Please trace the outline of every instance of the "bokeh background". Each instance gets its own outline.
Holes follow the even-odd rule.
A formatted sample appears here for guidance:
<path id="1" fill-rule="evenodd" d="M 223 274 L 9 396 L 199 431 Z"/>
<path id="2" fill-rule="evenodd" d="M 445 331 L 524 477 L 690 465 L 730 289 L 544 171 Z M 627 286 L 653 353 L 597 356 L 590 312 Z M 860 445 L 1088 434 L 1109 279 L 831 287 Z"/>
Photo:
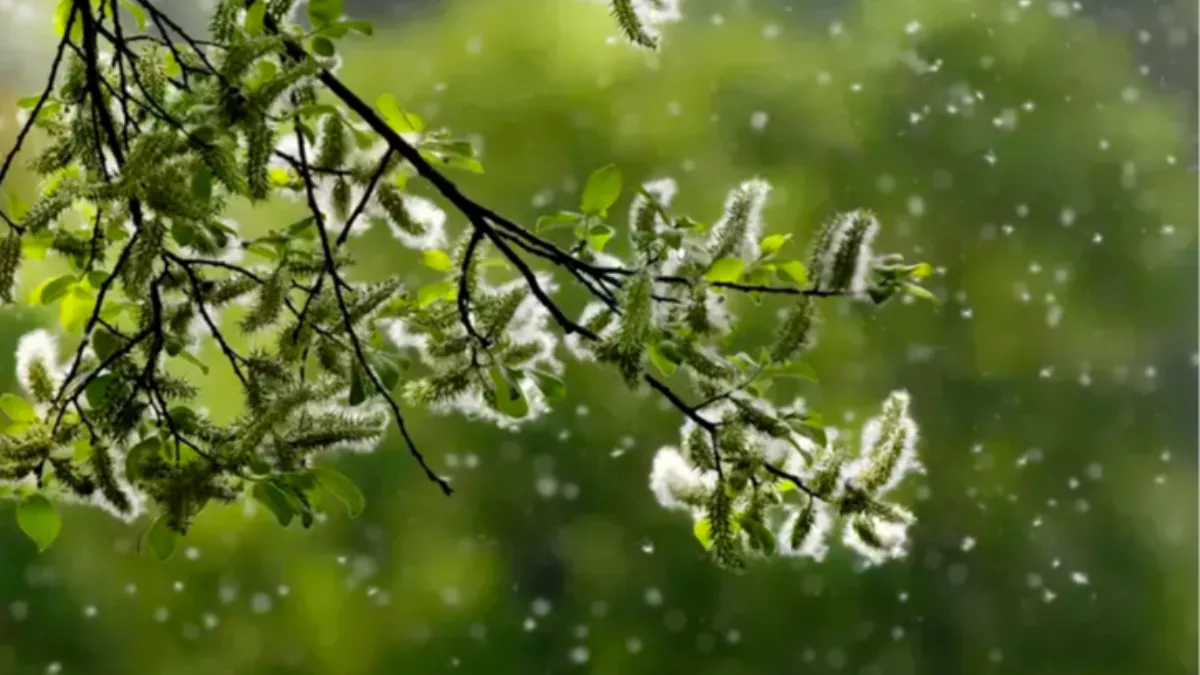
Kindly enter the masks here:
<path id="1" fill-rule="evenodd" d="M 0 506 L 0 672 L 126 675 L 469 673 L 504 674 L 863 674 L 1173 675 L 1197 672 L 1197 346 L 1196 5 L 1192 2 L 993 0 L 684 1 L 685 22 L 667 29 L 667 49 L 651 57 L 608 40 L 615 30 L 602 4 L 561 0 L 347 1 L 347 12 L 376 21 L 376 37 L 344 43 L 344 77 L 368 99 L 390 91 L 432 123 L 476 140 L 488 172 L 460 179 L 469 192 L 524 222 L 573 203 L 589 170 L 615 161 L 633 181 L 671 175 L 680 181 L 679 209 L 703 220 L 717 216 L 725 189 L 752 175 L 774 182 L 767 227 L 803 238 L 832 211 L 868 206 L 885 222 L 885 245 L 943 269 L 931 282 L 944 305 L 896 303 L 877 311 L 833 304 L 814 361 L 823 381 L 804 393 L 831 419 L 859 421 L 894 387 L 912 391 L 928 473 L 907 488 L 920 520 L 909 559 L 863 572 L 839 551 L 824 563 L 780 560 L 735 577 L 714 569 L 692 537 L 687 519 L 656 507 L 646 482 L 653 450 L 675 440 L 678 418 L 645 394 L 629 394 L 611 373 L 569 370 L 570 403 L 534 427 L 512 435 L 458 419 L 411 414 L 418 443 L 459 489 L 445 500 L 391 439 L 376 454 L 332 459 L 365 487 L 369 508 L 355 521 L 337 513 L 311 531 L 281 530 L 268 514 L 239 506 L 205 513 L 176 556 L 163 564 L 135 550 L 144 522 L 126 526 L 97 511 L 69 509 L 61 540 L 40 556 L 16 528 L 9 505 Z M 12 142 L 16 99 L 37 89 L 47 64 L 51 0 L 0 0 L 0 146 Z M 366 274 L 423 273 L 383 231 L 353 240 Z M 0 391 L 14 389 L 12 349 L 21 333 L 54 320 L 39 309 L 0 312 Z M 226 407 L 232 380 L 217 371 L 206 385 L 206 403 Z M 239 214 L 255 227 L 291 221 L 281 206 Z M 163 1 L 194 25 L 203 25 L 204 4 Z M 26 270 L 25 289 L 56 270 L 51 261 Z M 774 317 L 758 310 L 751 327 L 766 337 Z"/>

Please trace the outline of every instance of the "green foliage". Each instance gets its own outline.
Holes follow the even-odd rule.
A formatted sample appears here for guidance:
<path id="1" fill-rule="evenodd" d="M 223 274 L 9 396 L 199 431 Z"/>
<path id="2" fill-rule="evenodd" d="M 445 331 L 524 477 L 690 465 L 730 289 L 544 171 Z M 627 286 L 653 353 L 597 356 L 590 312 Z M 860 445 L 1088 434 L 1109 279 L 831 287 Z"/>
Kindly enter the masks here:
<path id="1" fill-rule="evenodd" d="M 401 405 L 464 413 L 512 429 L 537 418 L 566 395 L 559 349 L 612 366 L 629 388 L 656 391 L 683 416 L 685 455 L 667 447 L 656 461 L 651 483 L 664 506 L 691 509 L 716 560 L 737 568 L 747 556 L 813 549 L 808 530 L 836 516 L 847 518 L 869 555 L 898 551 L 896 527 L 881 536 L 878 522 L 907 525 L 908 514 L 883 500 L 884 492 L 915 465 L 906 400 L 885 409 L 879 443 L 864 451 L 857 474 L 844 447 L 799 402 L 780 406 L 765 397 L 774 379 L 816 377 L 800 359 L 813 343 L 817 299 L 831 297 L 885 299 L 898 290 L 916 294 L 930 267 L 873 251 L 878 222 L 864 211 L 833 218 L 813 243 L 807 265 L 779 258 L 791 236 L 762 232 L 770 184 L 756 178 L 729 191 L 722 216 L 709 227 L 671 209 L 673 181 L 648 181 L 633 194 L 627 224 L 611 217 L 625 185 L 621 169 L 608 164 L 588 176 L 575 211 L 545 217 L 533 232 L 466 197 L 440 169 L 481 172 L 472 144 L 431 128 L 387 93 L 368 105 L 329 70 L 335 40 L 370 27 L 343 19 L 341 1 L 315 0 L 306 5 L 313 32 L 307 36 L 288 25 L 288 3 L 223 0 L 210 19 L 216 47 L 187 35 L 129 40 L 90 4 L 68 3 L 54 69 L 28 117 L 50 140 L 31 166 L 45 181 L 40 197 L 9 223 L 0 258 L 0 288 L 11 289 L 20 259 L 36 248 L 63 257 L 72 270 L 37 287 L 29 302 L 57 306 L 62 330 L 82 338 L 65 359 L 50 333 L 35 330 L 18 346 L 18 375 L 27 398 L 6 397 L 7 433 L 0 441 L 0 472 L 11 481 L 33 478 L 40 491 L 17 512 L 23 528 L 44 548 L 58 532 L 41 496 L 88 499 L 129 520 L 148 508 L 156 514 L 146 542 L 163 559 L 207 504 L 251 497 L 282 525 L 311 526 L 328 493 L 357 515 L 366 503 L 350 478 L 314 462 L 332 451 L 373 448 L 392 421 L 425 475 L 449 494 L 449 483 L 430 469 L 409 431 Z M 343 248 L 350 235 L 384 225 L 438 278 L 411 290 L 396 275 L 375 283 L 351 282 L 354 263 Z M 233 420 L 218 420 L 197 407 L 194 378 L 174 375 L 172 359 L 187 360 L 209 375 L 201 350 L 218 351 L 217 367 L 238 380 L 245 408 Z M 302 219 L 252 237 L 225 216 L 232 204 L 291 199 L 309 212 Z M 790 308 L 775 340 L 753 345 L 738 334 L 737 296 Z M 407 187 L 412 176 L 429 185 L 466 223 L 448 248 L 445 212 Z M 617 21 L 636 43 L 654 45 L 640 7 L 616 1 Z M 552 297 L 563 278 L 593 300 L 577 320 Z M 155 23 L 174 23 L 149 1 L 132 0 Z M 117 57 L 100 59 L 101 44 Z"/>

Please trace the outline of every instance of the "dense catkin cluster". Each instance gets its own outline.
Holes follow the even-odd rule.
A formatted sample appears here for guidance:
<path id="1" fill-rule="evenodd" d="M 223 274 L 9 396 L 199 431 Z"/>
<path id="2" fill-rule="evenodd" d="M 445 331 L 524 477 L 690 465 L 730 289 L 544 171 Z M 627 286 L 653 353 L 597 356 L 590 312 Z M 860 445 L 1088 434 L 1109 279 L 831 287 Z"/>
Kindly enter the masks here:
<path id="1" fill-rule="evenodd" d="M 815 343 L 818 301 L 828 296 L 867 297 L 880 304 L 900 290 L 928 294 L 913 283 L 929 268 L 873 253 L 879 225 L 866 211 L 839 216 L 820 230 L 806 264 L 783 253 L 789 236 L 764 234 L 769 184 L 754 178 L 733 188 L 711 226 L 670 210 L 678 185 L 670 177 L 647 181 L 630 198 L 627 223 L 608 223 L 624 187 L 619 169 L 605 166 L 589 176 L 578 210 L 546 216 L 566 237 L 522 227 L 463 195 L 441 169 L 481 170 L 471 144 L 432 129 L 387 94 L 370 106 L 336 78 L 336 38 L 370 28 L 342 18 L 340 2 L 309 0 L 303 5 L 315 34 L 292 30 L 293 1 L 219 1 L 210 22 L 213 43 L 196 40 L 180 30 L 125 43 L 86 2 L 61 5 L 84 32 L 64 30 L 50 83 L 23 121 L 48 137 L 29 165 L 43 179 L 37 197 L 5 217 L 0 250 L 0 300 L 11 303 L 25 252 L 59 256 L 71 270 L 37 285 L 26 301 L 55 308 L 69 352 L 44 328 L 21 337 L 15 358 L 21 394 L 0 396 L 0 477 L 31 513 L 19 523 L 43 523 L 50 499 L 92 503 L 128 520 L 152 512 L 152 547 L 162 555 L 208 504 L 253 497 L 282 523 L 312 524 L 326 494 L 360 511 L 363 498 L 349 480 L 316 460 L 332 452 L 372 450 L 391 427 L 429 479 L 450 493 L 449 483 L 430 468 L 404 418 L 410 408 L 458 413 L 512 430 L 539 419 L 565 396 L 563 355 L 605 366 L 632 389 L 656 391 L 684 418 L 679 446 L 662 449 L 653 462 L 651 488 L 664 506 L 692 512 L 697 535 L 722 563 L 737 567 L 751 554 L 821 555 L 827 530 L 844 521 L 846 543 L 878 561 L 900 553 L 910 514 L 886 499 L 915 462 L 916 429 L 905 394 L 895 393 L 863 430 L 859 452 L 799 401 L 777 406 L 766 394 L 773 381 L 815 377 L 804 359 Z M 414 286 L 408 274 L 358 282 L 348 240 L 383 225 L 433 275 Z M 653 26 L 678 16 L 668 0 L 613 0 L 618 22 L 636 43 L 657 44 Z M 303 217 L 250 230 L 225 217 L 232 202 L 288 199 L 306 212 Z M 744 295 L 784 313 L 769 342 L 749 345 L 739 328 Z M 197 404 L 202 391 L 223 380 L 221 396 L 240 399 L 241 414 L 218 421 Z M 564 280 L 590 297 L 578 318 L 555 298 Z M 453 223 L 438 201 L 412 193 L 415 180 L 430 184 L 460 217 Z M 174 25 L 153 3 L 134 1 L 163 25 Z M 38 527 L 29 535 L 44 546 L 50 530 Z"/>

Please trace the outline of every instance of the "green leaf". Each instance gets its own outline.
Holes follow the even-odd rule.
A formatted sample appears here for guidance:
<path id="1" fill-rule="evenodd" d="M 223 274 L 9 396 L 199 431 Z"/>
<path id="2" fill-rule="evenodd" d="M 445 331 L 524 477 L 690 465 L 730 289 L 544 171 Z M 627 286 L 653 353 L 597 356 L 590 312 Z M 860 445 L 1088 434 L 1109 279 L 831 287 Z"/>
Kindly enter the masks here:
<path id="1" fill-rule="evenodd" d="M 147 17 L 145 11 L 141 6 L 129 0 L 119 0 L 121 6 L 132 14 L 138 26 L 139 31 L 146 32 Z"/>
<path id="2" fill-rule="evenodd" d="M 361 365 L 356 362 L 352 367 L 351 382 L 348 401 L 350 406 L 357 406 L 366 400 L 367 396 L 367 379 L 362 370 Z"/>
<path id="3" fill-rule="evenodd" d="M 164 69 L 165 73 L 168 77 L 175 78 L 180 76 L 182 72 L 182 68 L 171 51 L 165 49 L 163 53 Z"/>
<path id="4" fill-rule="evenodd" d="M 341 24 L 365 36 L 372 36 L 374 31 L 372 24 L 366 21 L 356 20 L 340 22 Z"/>
<path id="5" fill-rule="evenodd" d="M 439 272 L 448 272 L 453 268 L 453 263 L 449 255 L 443 251 L 434 249 L 422 251 L 420 258 L 421 264 L 429 268 Z"/>
<path id="6" fill-rule="evenodd" d="M 455 297 L 457 289 L 454 283 L 449 281 L 441 281 L 418 289 L 418 306 L 423 308 L 439 300 L 448 300 Z"/>
<path id="7" fill-rule="evenodd" d="M 198 234 L 198 230 L 190 222 L 179 220 L 175 220 L 172 225 L 171 230 L 171 234 L 174 240 L 181 246 L 190 246 L 195 240 Z"/>
<path id="8" fill-rule="evenodd" d="M 0 394 L 0 411 L 3 411 L 12 422 L 23 423 L 28 423 L 36 420 L 36 413 L 31 404 L 22 398 L 10 393 Z"/>
<path id="9" fill-rule="evenodd" d="M 935 272 L 931 264 L 922 262 L 916 265 L 911 268 L 908 273 L 911 278 L 918 280 L 925 278 L 933 274 Z"/>
<path id="10" fill-rule="evenodd" d="M 56 34 L 60 37 L 64 35 L 70 16 L 74 2 L 71 0 L 59 0 L 55 10 L 54 21 L 54 26 Z M 78 44 L 82 43 L 83 31 L 83 21 L 82 17 L 76 16 L 71 29 L 71 39 Z"/>
<path id="11" fill-rule="evenodd" d="M 940 301 L 928 290 L 916 284 L 905 282 L 903 284 L 905 292 L 912 296 L 932 303 L 936 305 L 941 305 Z"/>
<path id="12" fill-rule="evenodd" d="M 313 467 L 313 474 L 321 486 L 327 491 L 345 504 L 348 514 L 352 517 L 357 517 L 365 509 L 365 498 L 358 486 L 347 476 L 329 467 Z"/>
<path id="13" fill-rule="evenodd" d="M 146 534 L 146 540 L 155 555 L 160 561 L 164 561 L 171 557 L 177 545 L 180 535 L 169 527 L 166 518 L 161 516 L 153 522 Z"/>
<path id="14" fill-rule="evenodd" d="M 396 358 L 389 354 L 383 353 L 376 353 L 368 357 L 368 360 L 384 388 L 388 392 L 392 391 L 398 382 L 403 368 Z"/>
<path id="15" fill-rule="evenodd" d="M 30 110 L 36 106 L 38 101 L 41 99 L 41 94 L 19 98 L 17 102 L 18 108 L 24 110 Z M 10 202 L 10 215 L 14 220 L 19 222 L 23 217 L 23 215 L 17 215 L 11 212 L 11 201 Z M 10 191 L 8 195 L 10 200 L 12 200 L 14 196 Z"/>
<path id="16" fill-rule="evenodd" d="M 332 57 L 336 54 L 336 49 L 333 42 L 329 38 L 322 36 L 316 36 L 311 41 L 312 52 L 316 55 L 327 58 Z"/>
<path id="17" fill-rule="evenodd" d="M 391 127 L 399 133 L 420 132 L 425 128 L 423 122 L 417 115 L 404 111 L 399 104 L 395 96 L 388 92 L 379 96 L 375 102 L 376 107 Z"/>
<path id="18" fill-rule="evenodd" d="M 293 519 L 295 512 L 288 497 L 281 488 L 274 483 L 269 481 L 257 482 L 252 491 L 252 496 L 274 514 L 281 527 L 287 527 Z"/>
<path id="19" fill-rule="evenodd" d="M 120 381 L 113 375 L 101 375 L 90 382 L 85 389 L 85 395 L 90 406 L 94 408 L 99 408 L 105 405 L 110 399 L 115 389 L 120 389 Z"/>
<path id="20" fill-rule="evenodd" d="M 713 263 L 706 274 L 706 279 L 711 282 L 717 282 L 732 283 L 737 281 L 741 276 L 745 267 L 744 261 L 738 258 L 732 257 L 728 257 L 717 260 Z"/>
<path id="21" fill-rule="evenodd" d="M 63 298 L 59 310 L 59 321 L 64 330 L 70 333 L 81 332 L 85 327 L 95 306 L 95 295 L 80 284 L 75 284 Z"/>
<path id="22" fill-rule="evenodd" d="M 604 225 L 600 225 L 591 229 L 587 236 L 587 240 L 589 247 L 593 250 L 598 252 L 603 251 L 606 245 L 613 235 L 615 231 L 610 226 Z"/>
<path id="23" fill-rule="evenodd" d="M 803 288 L 807 286 L 808 281 L 806 267 L 799 261 L 784 261 L 775 264 L 776 269 L 798 286 Z"/>
<path id="24" fill-rule="evenodd" d="M 676 364 L 666 357 L 662 352 L 658 343 L 651 343 L 648 347 L 648 355 L 651 362 L 660 372 L 666 376 L 670 376 L 676 371 Z"/>
<path id="25" fill-rule="evenodd" d="M 343 0 L 309 0 L 306 6 L 307 15 L 314 28 L 319 29 L 337 21 L 343 15 Z"/>
<path id="26" fill-rule="evenodd" d="M 61 529 L 61 519 L 54 505 L 44 495 L 35 492 L 25 497 L 19 504 L 16 511 L 16 519 L 19 527 L 37 546 L 39 551 L 44 551 L 52 544 L 57 537 Z"/>
<path id="27" fill-rule="evenodd" d="M 589 215 L 600 216 L 607 216 L 607 210 L 616 202 L 620 195 L 623 180 L 621 172 L 615 165 L 610 164 L 596 170 L 589 177 L 585 185 L 581 198 L 580 207 L 582 212 Z"/>
<path id="28" fill-rule="evenodd" d="M 262 33 L 266 8 L 266 3 L 262 0 L 256 0 L 249 8 L 246 13 L 243 25 L 245 32 L 253 36 L 257 36 Z"/>
<path id="29" fill-rule="evenodd" d="M 550 373 L 535 369 L 531 369 L 530 371 L 534 378 L 540 391 L 544 394 L 548 402 L 556 402 L 565 398 L 566 392 L 566 385 L 560 378 Z"/>
<path id="30" fill-rule="evenodd" d="M 815 383 L 819 381 L 815 370 L 808 364 L 801 361 L 793 361 L 782 366 L 774 372 L 777 376 L 786 377 L 793 377 L 810 381 Z"/>
<path id="31" fill-rule="evenodd" d="M 789 234 L 776 234 L 765 237 L 760 244 L 760 248 L 762 257 L 766 257 L 771 256 L 778 252 L 786 243 L 793 236 Z"/>
<path id="32" fill-rule="evenodd" d="M 572 226 L 576 224 L 583 218 L 582 214 L 567 212 L 559 212 L 561 213 L 539 217 L 535 224 L 535 232 L 539 233 L 556 229 Z"/>
<path id="33" fill-rule="evenodd" d="M 707 517 L 703 517 L 695 522 L 693 528 L 693 533 L 695 537 L 705 550 L 710 550 L 713 544 L 712 533 L 712 524 L 711 519 Z"/>
<path id="34" fill-rule="evenodd" d="M 178 355 L 181 358 L 198 367 L 205 376 L 210 372 L 208 366 L 191 353 L 185 350 L 181 350 Z"/>
<path id="35" fill-rule="evenodd" d="M 114 353 L 120 349 L 122 345 L 121 339 L 110 332 L 106 329 L 102 328 L 95 331 L 91 339 L 92 346 L 97 356 L 102 362 L 106 360 Z"/>
<path id="36" fill-rule="evenodd" d="M 71 274 L 65 274 L 47 280 L 34 289 L 29 298 L 29 304 L 39 304 L 48 305 L 63 297 L 71 286 L 76 280 L 76 276 Z"/>
<path id="37" fill-rule="evenodd" d="M 472 173 L 479 174 L 484 173 L 484 168 L 480 161 L 472 157 L 450 156 L 443 156 L 440 160 L 443 166 L 453 168 L 465 170 Z"/>
<path id="38" fill-rule="evenodd" d="M 147 464 L 161 454 L 162 446 L 160 438 L 156 436 L 150 436 L 130 449 L 125 458 L 125 475 L 128 480 L 133 481 L 140 479 Z"/>
<path id="39" fill-rule="evenodd" d="M 512 372 L 503 372 L 499 366 L 490 368 L 490 376 L 495 388 L 497 408 L 503 414 L 516 418 L 522 418 L 529 413 L 529 405 L 519 387 L 512 383 Z"/>

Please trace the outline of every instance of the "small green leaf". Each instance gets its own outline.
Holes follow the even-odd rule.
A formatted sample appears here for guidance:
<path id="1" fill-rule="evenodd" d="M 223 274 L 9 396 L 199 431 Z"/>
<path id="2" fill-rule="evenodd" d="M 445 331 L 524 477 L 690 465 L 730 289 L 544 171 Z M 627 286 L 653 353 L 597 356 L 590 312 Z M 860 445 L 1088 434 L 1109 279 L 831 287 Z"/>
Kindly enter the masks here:
<path id="1" fill-rule="evenodd" d="M 771 256 L 778 252 L 786 243 L 790 239 L 792 235 L 788 234 L 776 234 L 765 237 L 760 244 L 760 248 L 762 257 L 766 257 Z"/>
<path id="2" fill-rule="evenodd" d="M 103 406 L 110 400 L 115 388 L 119 388 L 121 382 L 113 375 L 101 375 L 90 382 L 85 389 L 85 395 L 90 406 L 94 408 L 99 408 Z"/>
<path id="3" fill-rule="evenodd" d="M 59 318 L 61 326 L 69 333 L 81 332 L 89 320 L 95 305 L 95 295 L 80 284 L 74 284 L 69 292 L 65 294 L 60 305 Z"/>
<path id="4" fill-rule="evenodd" d="M 106 360 L 114 353 L 120 349 L 122 345 L 121 339 L 110 332 L 106 329 L 102 328 L 94 332 L 91 340 L 93 349 L 98 357 L 102 362 Z"/>
<path id="5" fill-rule="evenodd" d="M 582 214 L 567 212 L 559 212 L 561 213 L 539 217 L 535 224 L 535 232 L 539 233 L 571 226 L 575 225 L 583 218 Z"/>
<path id="6" fill-rule="evenodd" d="M 171 51 L 167 50 L 163 50 L 164 71 L 167 76 L 173 78 L 179 77 L 182 72 L 182 68 Z"/>
<path id="7" fill-rule="evenodd" d="M 566 394 L 566 387 L 564 382 L 558 377 L 550 373 L 535 369 L 531 369 L 531 373 L 536 381 L 539 389 L 545 396 L 548 402 L 554 402 L 562 400 Z"/>
<path id="8" fill-rule="evenodd" d="M 903 285 L 905 292 L 914 297 L 931 302 L 936 305 L 941 305 L 940 300 L 927 289 L 912 283 L 904 282 Z"/>
<path id="9" fill-rule="evenodd" d="M 196 239 L 198 232 L 196 228 L 189 222 L 181 220 L 175 220 L 172 225 L 171 230 L 171 234 L 174 240 L 181 246 L 190 246 Z"/>
<path id="10" fill-rule="evenodd" d="M 3 411 L 12 422 L 23 423 L 28 423 L 36 420 L 36 413 L 31 404 L 22 398 L 10 393 L 0 394 L 0 411 Z"/>
<path id="11" fill-rule="evenodd" d="M 799 287 L 806 287 L 808 282 L 806 267 L 799 261 L 784 261 L 775 264 L 776 269 L 784 275 Z"/>
<path id="12" fill-rule="evenodd" d="M 439 272 L 448 272 L 453 268 L 453 263 L 449 255 L 443 251 L 434 249 L 422 251 L 420 258 L 421 264 L 429 268 Z"/>
<path id="13" fill-rule="evenodd" d="M 457 289 L 454 283 L 449 281 L 441 281 L 418 289 L 418 306 L 423 308 L 439 300 L 449 300 L 456 296 Z"/>
<path id="14" fill-rule="evenodd" d="M 25 497 L 19 504 L 16 511 L 16 519 L 19 527 L 37 546 L 39 551 L 44 551 L 52 544 L 57 537 L 61 529 L 61 519 L 54 505 L 44 496 L 40 493 L 35 492 Z"/>
<path id="15" fill-rule="evenodd" d="M 147 17 L 144 9 L 136 3 L 129 0 L 120 0 L 120 5 L 132 14 L 140 32 L 146 32 Z"/>
<path id="16" fill-rule="evenodd" d="M 931 276 L 934 272 L 932 265 L 923 262 L 916 265 L 911 268 L 908 273 L 911 278 L 918 280 Z"/>
<path id="17" fill-rule="evenodd" d="M 171 557 L 177 545 L 180 535 L 169 527 L 166 518 L 161 516 L 152 523 L 146 535 L 146 540 L 155 555 L 160 561 L 164 561 Z"/>
<path id="18" fill-rule="evenodd" d="M 651 362 L 660 372 L 666 376 L 670 376 L 676 371 L 676 364 L 666 357 L 662 352 L 659 346 L 660 343 L 651 343 L 648 347 L 648 355 Z"/>
<path id="19" fill-rule="evenodd" d="M 372 24 L 366 21 L 356 20 L 342 22 L 343 25 L 365 36 L 372 36 L 374 31 Z"/>
<path id="20" fill-rule="evenodd" d="M 395 96 L 388 92 L 379 96 L 375 103 L 376 107 L 391 127 L 399 133 L 416 132 L 422 131 L 424 127 L 423 121 L 417 116 L 404 110 L 399 104 Z"/>
<path id="21" fill-rule="evenodd" d="M 702 517 L 694 523 L 693 529 L 693 533 L 695 537 L 705 550 L 710 550 L 713 544 L 712 535 L 712 523 L 709 517 Z"/>
<path id="22" fill-rule="evenodd" d="M 145 467 L 156 457 L 160 456 L 162 447 L 160 437 L 152 436 L 143 440 L 128 451 L 125 460 L 125 474 L 127 479 L 131 481 L 137 481 L 143 474 Z"/>
<path id="23" fill-rule="evenodd" d="M 255 0 L 246 13 L 243 26 L 246 33 L 253 36 L 257 36 L 262 33 L 266 8 L 266 4 L 264 0 Z"/>
<path id="24" fill-rule="evenodd" d="M 38 101 L 41 99 L 41 94 L 19 98 L 17 102 L 19 109 L 26 110 L 30 110 L 36 106 Z M 10 203 L 10 216 L 14 218 L 18 222 L 22 219 L 23 215 L 18 215 L 11 213 L 11 200 Z M 10 191 L 9 196 L 10 201 L 14 196 Z"/>
<path id="25" fill-rule="evenodd" d="M 343 0 L 309 0 L 306 6 L 307 15 L 313 27 L 319 29 L 339 20 L 343 13 Z"/>
<path id="26" fill-rule="evenodd" d="M 782 366 L 774 373 L 778 376 L 785 377 L 793 377 L 810 381 L 815 383 L 819 381 L 815 370 L 808 364 L 801 361 L 793 361 Z"/>
<path id="27" fill-rule="evenodd" d="M 606 225 L 600 225 L 591 229 L 587 236 L 587 241 L 590 248 L 595 251 L 599 252 L 603 251 L 606 245 L 611 239 L 614 233 L 614 229 Z"/>
<path id="28" fill-rule="evenodd" d="M 365 374 L 363 373 L 361 365 L 356 362 L 352 369 L 351 378 L 351 382 L 348 401 L 350 406 L 357 406 L 366 400 L 367 396 L 367 383 Z"/>
<path id="29" fill-rule="evenodd" d="M 64 296 L 76 280 L 75 275 L 69 274 L 65 274 L 47 280 L 34 289 L 29 298 L 29 304 L 38 304 L 47 305 L 52 303 Z"/>
<path id="30" fill-rule="evenodd" d="M 497 408 L 503 414 L 516 418 L 522 418 L 529 413 L 529 405 L 519 387 L 512 383 L 512 372 L 502 372 L 500 367 L 492 367 L 489 373 L 495 389 Z"/>
<path id="31" fill-rule="evenodd" d="M 365 509 L 365 498 L 358 486 L 347 476 L 331 468 L 325 467 L 313 467 L 313 475 L 324 489 L 344 503 L 350 516 L 357 517 Z"/>
<path id="32" fill-rule="evenodd" d="M 312 52 L 316 55 L 327 58 L 332 57 L 336 54 L 336 49 L 333 42 L 329 38 L 322 36 L 316 36 L 311 41 Z"/>
<path id="33" fill-rule="evenodd" d="M 257 482 L 251 493 L 255 499 L 273 513 L 281 526 L 287 527 L 293 519 L 295 512 L 288 497 L 280 487 L 269 481 Z"/>
<path id="34" fill-rule="evenodd" d="M 385 390 L 389 392 L 393 390 L 398 382 L 403 369 L 400 363 L 392 355 L 384 353 L 376 353 L 367 358 Z"/>
<path id="35" fill-rule="evenodd" d="M 472 173 L 479 174 L 485 173 L 482 163 L 478 160 L 472 157 L 450 156 L 443 156 L 440 160 L 443 166 L 453 168 L 465 170 Z"/>
<path id="36" fill-rule="evenodd" d="M 204 375 L 209 374 L 209 367 L 190 352 L 186 350 L 181 350 L 178 355 L 180 357 L 199 368 Z"/>
<path id="37" fill-rule="evenodd" d="M 706 274 L 706 279 L 711 282 L 717 282 L 732 283 L 737 281 L 741 276 L 745 267 L 744 261 L 738 258 L 732 257 L 728 257 L 717 260 L 713 263 Z"/>
<path id="38" fill-rule="evenodd" d="M 607 211 L 619 198 L 621 191 L 623 178 L 620 170 L 614 165 L 610 164 L 596 170 L 589 177 L 585 185 L 581 198 L 580 207 L 582 212 L 588 215 L 599 216 L 607 216 Z"/>

